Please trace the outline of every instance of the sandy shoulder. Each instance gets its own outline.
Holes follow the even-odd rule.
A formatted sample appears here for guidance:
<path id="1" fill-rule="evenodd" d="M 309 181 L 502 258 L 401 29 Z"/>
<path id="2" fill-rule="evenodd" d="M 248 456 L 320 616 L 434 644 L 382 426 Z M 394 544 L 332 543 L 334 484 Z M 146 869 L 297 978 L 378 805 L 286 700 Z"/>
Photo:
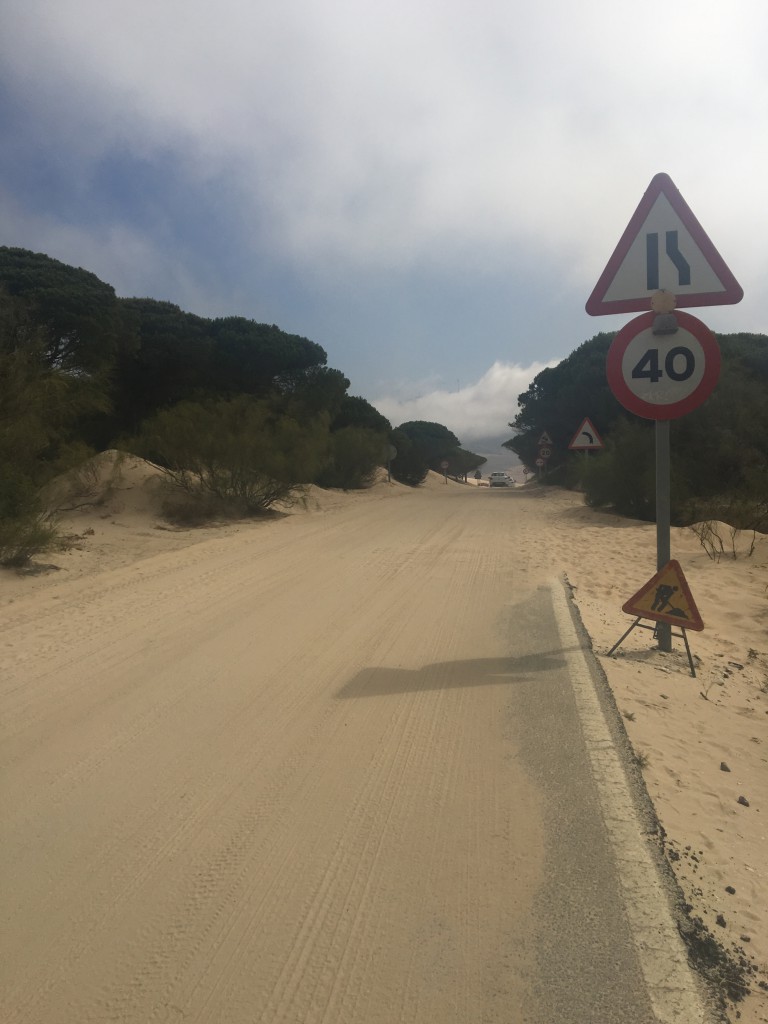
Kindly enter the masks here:
<path id="1" fill-rule="evenodd" d="M 566 571 L 583 619 L 623 717 L 626 730 L 642 765 L 646 785 L 667 836 L 667 855 L 688 903 L 725 948 L 754 971 L 752 996 L 740 1007 L 741 1021 L 768 1021 L 768 973 L 768 923 L 765 910 L 768 896 L 768 828 L 765 801 L 768 786 L 768 537 L 759 537 L 750 555 L 752 536 L 735 538 L 735 550 L 713 561 L 690 529 L 672 529 L 672 557 L 679 560 L 706 629 L 688 633 L 696 674 L 692 679 L 682 639 L 673 639 L 673 652 L 666 654 L 655 649 L 651 632 L 635 629 L 611 658 L 606 655 L 633 620 L 619 608 L 655 574 L 655 527 L 637 523 L 621 525 L 609 517 L 571 505 L 569 515 L 579 523 L 579 555 Z M 720 532 L 730 543 L 730 532 L 726 526 Z"/>

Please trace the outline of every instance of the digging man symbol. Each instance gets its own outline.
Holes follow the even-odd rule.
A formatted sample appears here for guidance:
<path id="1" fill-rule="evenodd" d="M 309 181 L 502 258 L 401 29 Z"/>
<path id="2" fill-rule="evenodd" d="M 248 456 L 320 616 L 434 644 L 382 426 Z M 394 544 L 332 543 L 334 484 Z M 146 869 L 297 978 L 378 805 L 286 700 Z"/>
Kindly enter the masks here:
<path id="1" fill-rule="evenodd" d="M 672 586 L 668 584 L 660 584 L 657 588 L 655 593 L 654 600 L 651 606 L 651 610 L 661 612 L 666 610 L 666 613 L 681 618 L 689 618 L 683 609 L 670 607 L 670 599 L 674 593 L 678 590 L 678 586 Z"/>

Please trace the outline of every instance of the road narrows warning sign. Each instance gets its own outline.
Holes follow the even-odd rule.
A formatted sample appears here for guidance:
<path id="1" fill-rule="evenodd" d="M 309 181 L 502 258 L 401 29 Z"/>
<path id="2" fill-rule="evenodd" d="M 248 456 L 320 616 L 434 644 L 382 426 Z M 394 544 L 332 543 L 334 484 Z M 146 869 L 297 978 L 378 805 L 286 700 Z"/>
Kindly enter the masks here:
<path id="1" fill-rule="evenodd" d="M 676 560 L 670 560 L 631 598 L 622 607 L 622 611 L 639 617 L 658 621 L 688 629 L 700 631 L 704 629 L 704 625 L 684 576 L 681 566 Z"/>
<path id="2" fill-rule="evenodd" d="M 586 304 L 586 312 L 592 315 L 647 311 L 651 295 L 661 288 L 675 295 L 677 308 L 738 303 L 743 296 L 743 290 L 676 187 L 668 175 L 661 172 L 653 178 Z"/>

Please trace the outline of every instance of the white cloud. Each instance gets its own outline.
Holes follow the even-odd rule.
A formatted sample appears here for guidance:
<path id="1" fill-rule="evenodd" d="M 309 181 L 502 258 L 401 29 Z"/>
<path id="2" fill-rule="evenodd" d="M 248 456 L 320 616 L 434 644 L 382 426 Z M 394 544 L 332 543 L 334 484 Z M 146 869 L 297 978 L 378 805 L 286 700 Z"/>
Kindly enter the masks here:
<path id="1" fill-rule="evenodd" d="M 668 171 L 727 254 L 754 247 L 755 218 L 767 227 L 760 177 L 768 155 L 768 78 L 761 44 L 767 11 L 761 0 L 742 0 L 736 9 L 711 0 L 649 0 L 640 12 L 627 0 L 548 1 L 524 8 L 497 0 L 469 6 L 456 0 L 359 4 L 343 0 L 306 0 L 280 5 L 224 0 L 213 7 L 204 0 L 142 0 L 120 7 L 97 0 L 24 0 L 6 28 L 7 61 L 60 123 L 68 101 L 64 124 L 80 123 L 87 131 L 70 143 L 93 152 L 95 132 L 106 147 L 120 141 L 147 152 L 169 146 L 186 154 L 188 174 L 202 177 L 233 169 L 248 203 L 270 212 L 272 239 L 298 261 L 368 261 L 372 266 L 461 260 L 468 244 L 492 266 L 500 250 L 518 249 L 522 261 L 557 265 L 560 277 L 586 287 L 603 264 L 654 172 Z"/>
<path id="2" fill-rule="evenodd" d="M 737 313 L 728 307 L 703 317 L 715 330 L 767 330 L 768 216 L 763 180 L 768 158 L 768 66 L 764 54 L 768 7 L 763 1 L 647 0 L 641 11 L 629 0 L 545 0 L 524 6 L 503 0 L 391 0 L 386 4 L 331 0 L 254 3 L 250 0 L 134 0 L 130 5 L 84 0 L 9 0 L 4 9 L 2 79 L 17 104 L 3 156 L 24 151 L 35 183 L 41 153 L 78 192 L 78 211 L 89 204 L 89 189 L 122 152 L 151 164 L 181 203 L 158 224 L 138 224 L 119 195 L 92 206 L 90 219 L 38 202 L 31 186 L 14 210 L 15 243 L 86 266 L 120 290 L 174 300 L 196 312 L 249 314 L 321 340 L 338 366 L 360 379 L 367 394 L 388 390 L 392 419 L 435 418 L 468 435 L 486 419 L 503 431 L 527 382 L 507 381 L 508 393 L 488 415 L 492 378 L 454 392 L 429 387 L 432 413 L 413 412 L 390 386 L 370 387 L 370 378 L 392 372 L 420 377 L 438 365 L 466 379 L 501 356 L 524 363 L 573 348 L 592 333 L 618 326 L 610 317 L 587 323 L 584 303 L 654 173 L 668 172 L 746 291 Z M 181 228 L 204 209 L 191 233 Z M 505 326 L 520 325 L 513 340 Z"/>
<path id="3" fill-rule="evenodd" d="M 547 366 L 553 366 L 557 363 L 534 363 L 526 367 L 496 361 L 478 382 L 451 392 L 444 390 L 435 390 L 410 398 L 383 396 L 371 399 L 371 403 L 396 426 L 404 422 L 419 420 L 441 423 L 458 436 L 463 445 L 469 444 L 474 439 L 511 435 L 508 425 L 517 413 L 518 395 L 527 390 L 535 376 Z"/>

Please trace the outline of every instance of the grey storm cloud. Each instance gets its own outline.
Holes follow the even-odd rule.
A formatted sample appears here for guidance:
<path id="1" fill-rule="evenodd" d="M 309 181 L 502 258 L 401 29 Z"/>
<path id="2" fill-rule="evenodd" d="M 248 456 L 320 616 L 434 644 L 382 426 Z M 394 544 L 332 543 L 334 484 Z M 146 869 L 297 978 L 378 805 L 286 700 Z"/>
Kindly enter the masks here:
<path id="1" fill-rule="evenodd" d="M 588 321 L 582 306 L 653 174 L 668 171 L 745 288 L 739 318 L 718 311 L 709 322 L 717 329 L 765 329 L 768 214 L 762 182 L 768 154 L 767 8 L 758 0 L 728 6 L 708 0 L 636 4 L 623 0 L 548 0 L 531 6 L 506 2 L 299 0 L 291 4 L 188 0 L 120 4 L 98 0 L 10 0 L 4 12 L 1 79 L 11 100 L 13 151 L 32 168 L 44 149 L 51 171 L 71 180 L 66 201 L 39 201 L 0 177 L 0 208 L 10 241 L 89 267 L 124 293 L 154 294 L 210 315 L 236 311 L 315 336 L 373 397 L 410 401 L 414 390 L 395 381 L 443 373 L 435 391 L 449 391 L 456 374 L 479 387 L 497 366 L 542 366 L 613 323 Z M 120 193 L 90 205 L 96 184 L 121 160 L 157 170 L 144 185 L 144 223 Z M 371 349 L 389 345 L 390 356 L 367 365 L 359 340 L 365 330 Z M 208 219 L 194 231 L 184 224 L 205 208 Z M 472 352 L 458 352 L 471 334 Z"/>

